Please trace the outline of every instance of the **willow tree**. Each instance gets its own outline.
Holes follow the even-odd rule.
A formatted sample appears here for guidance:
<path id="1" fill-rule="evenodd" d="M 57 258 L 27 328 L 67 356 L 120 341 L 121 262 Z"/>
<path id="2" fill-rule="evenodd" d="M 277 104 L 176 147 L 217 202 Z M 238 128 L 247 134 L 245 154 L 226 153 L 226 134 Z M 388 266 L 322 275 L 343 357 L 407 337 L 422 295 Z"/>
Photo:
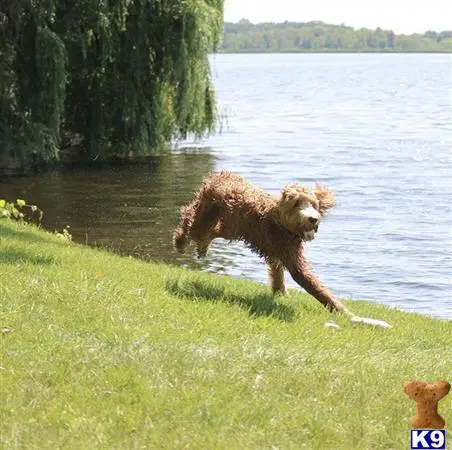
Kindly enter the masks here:
<path id="1" fill-rule="evenodd" d="M 60 158 L 62 141 L 80 143 L 76 159 L 108 158 L 113 155 L 148 154 L 155 151 L 173 139 L 180 139 L 192 134 L 198 137 L 213 130 L 216 123 L 216 109 L 208 59 L 209 50 L 218 46 L 223 24 L 223 0 L 39 0 L 0 0 L 0 166 L 15 164 L 27 167 L 33 160 L 48 162 Z"/>

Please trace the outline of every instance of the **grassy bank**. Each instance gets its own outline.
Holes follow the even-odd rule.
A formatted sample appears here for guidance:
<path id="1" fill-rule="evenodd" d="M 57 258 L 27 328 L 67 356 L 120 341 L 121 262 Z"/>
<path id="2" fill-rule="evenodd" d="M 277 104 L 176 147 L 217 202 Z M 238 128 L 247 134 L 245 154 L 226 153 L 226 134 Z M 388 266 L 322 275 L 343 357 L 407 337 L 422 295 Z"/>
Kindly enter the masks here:
<path id="1" fill-rule="evenodd" d="M 133 448 L 248 449 L 369 449 L 408 448 L 409 418 L 414 415 L 415 403 L 402 392 L 403 381 L 413 378 L 431 380 L 452 378 L 452 322 L 440 321 L 363 302 L 346 302 L 359 315 L 387 320 L 394 328 L 387 330 L 351 326 L 345 319 L 327 313 L 314 299 L 293 291 L 287 297 L 272 299 L 267 287 L 254 283 L 143 262 L 76 245 L 28 226 L 21 226 L 2 220 L 0 224 L 0 358 L 0 435 L 2 448 L 129 449 Z M 452 424 L 451 394 L 440 402 L 440 413 Z M 331 318 L 343 327 L 339 330 L 323 326 Z"/>

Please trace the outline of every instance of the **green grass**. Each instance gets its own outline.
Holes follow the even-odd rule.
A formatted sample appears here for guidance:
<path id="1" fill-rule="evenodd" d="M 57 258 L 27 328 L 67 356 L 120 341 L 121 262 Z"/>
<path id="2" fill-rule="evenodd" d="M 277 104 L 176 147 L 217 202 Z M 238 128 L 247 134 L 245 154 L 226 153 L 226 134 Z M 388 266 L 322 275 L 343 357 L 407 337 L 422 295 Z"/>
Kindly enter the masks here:
<path id="1" fill-rule="evenodd" d="M 357 314 L 385 320 L 394 326 L 389 330 L 350 325 L 347 319 L 327 312 L 313 299 L 292 290 L 287 297 L 272 298 L 266 285 L 148 263 L 72 244 L 36 228 L 0 221 L 0 358 L 0 448 L 53 449 L 154 449 L 408 449 L 409 420 L 415 413 L 415 403 L 404 394 L 402 386 L 407 379 L 435 380 L 441 378 L 452 381 L 452 323 L 358 301 L 345 302 Z M 452 423 L 452 393 L 440 402 L 440 414 Z M 324 327 L 331 318 L 341 325 L 341 330 Z M 447 439 L 452 443 L 451 427 Z"/>

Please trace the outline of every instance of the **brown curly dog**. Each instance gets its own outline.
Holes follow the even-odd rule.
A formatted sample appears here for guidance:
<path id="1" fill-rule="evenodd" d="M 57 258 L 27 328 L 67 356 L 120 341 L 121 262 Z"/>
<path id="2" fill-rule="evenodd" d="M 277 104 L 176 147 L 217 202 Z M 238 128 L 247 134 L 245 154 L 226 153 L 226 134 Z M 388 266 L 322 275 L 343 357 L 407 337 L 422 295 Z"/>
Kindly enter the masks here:
<path id="1" fill-rule="evenodd" d="M 192 241 L 196 242 L 198 257 L 204 257 L 213 238 L 242 241 L 267 261 L 269 278 L 274 293 L 285 293 L 284 269 L 287 269 L 295 281 L 328 309 L 350 315 L 351 313 L 317 278 L 312 272 L 304 254 L 304 242 L 312 240 L 324 215 L 335 203 L 335 196 L 330 190 L 323 186 L 318 185 L 313 189 L 294 183 L 283 188 L 280 196 L 274 196 L 252 185 L 244 178 L 225 171 L 211 175 L 205 180 L 190 204 L 181 208 L 181 221 L 174 233 L 174 245 L 179 252 L 183 252 L 188 243 Z"/>

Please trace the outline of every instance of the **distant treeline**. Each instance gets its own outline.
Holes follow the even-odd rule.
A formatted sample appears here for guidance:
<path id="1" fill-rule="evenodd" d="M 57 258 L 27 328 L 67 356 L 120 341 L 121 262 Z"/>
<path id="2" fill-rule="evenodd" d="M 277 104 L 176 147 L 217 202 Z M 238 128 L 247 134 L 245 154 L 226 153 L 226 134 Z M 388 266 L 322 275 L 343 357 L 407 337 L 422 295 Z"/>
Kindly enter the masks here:
<path id="1" fill-rule="evenodd" d="M 243 19 L 237 23 L 224 23 L 224 36 L 220 51 L 225 53 L 240 52 L 452 52 L 452 31 L 444 31 L 440 32 L 428 31 L 423 34 L 413 34 L 409 35 L 397 34 L 390 30 L 385 30 L 378 28 L 374 30 L 362 28 L 358 29 L 343 25 L 332 25 L 317 21 L 302 23 L 291 22 L 254 24 L 247 20 Z"/>

